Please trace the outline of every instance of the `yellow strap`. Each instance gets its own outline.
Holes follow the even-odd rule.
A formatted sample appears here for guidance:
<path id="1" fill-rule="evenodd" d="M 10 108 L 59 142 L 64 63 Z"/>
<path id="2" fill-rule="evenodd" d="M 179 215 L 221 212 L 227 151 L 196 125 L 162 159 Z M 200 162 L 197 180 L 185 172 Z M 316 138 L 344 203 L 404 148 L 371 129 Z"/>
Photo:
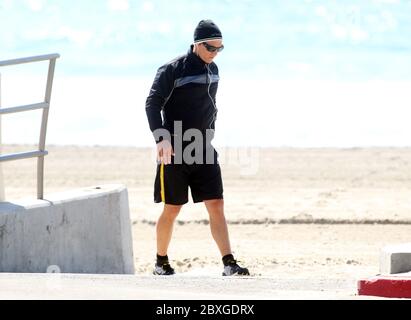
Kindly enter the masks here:
<path id="1" fill-rule="evenodd" d="M 166 203 L 165 202 L 165 196 L 164 179 L 164 163 L 162 163 L 160 169 L 160 182 L 161 192 L 161 196 L 162 202 Z"/>

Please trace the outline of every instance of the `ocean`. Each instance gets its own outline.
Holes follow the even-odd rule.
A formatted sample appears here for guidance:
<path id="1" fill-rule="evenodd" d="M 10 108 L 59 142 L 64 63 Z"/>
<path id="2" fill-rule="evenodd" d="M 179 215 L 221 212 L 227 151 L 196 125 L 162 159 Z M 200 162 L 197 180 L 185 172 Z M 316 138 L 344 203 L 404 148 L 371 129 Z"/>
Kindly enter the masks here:
<path id="1" fill-rule="evenodd" d="M 60 145 L 91 145 L 152 146 L 153 142 L 145 114 L 145 100 L 158 67 L 188 50 L 194 29 L 199 20 L 210 17 L 218 24 L 223 33 L 225 49 L 215 60 L 219 67 L 221 80 L 217 97 L 218 112 L 215 146 L 331 147 L 410 146 L 411 129 L 409 125 L 411 94 L 411 45 L 408 38 L 411 33 L 411 1 L 296 1 L 162 1 L 102 1 L 0 0 L 0 60 L 57 52 L 62 56 L 57 62 L 46 143 Z M 36 102 L 43 100 L 47 67 L 45 63 L 1 68 L 1 102 L 3 107 Z M 2 143 L 37 143 L 40 125 L 40 112 L 2 116 Z"/>

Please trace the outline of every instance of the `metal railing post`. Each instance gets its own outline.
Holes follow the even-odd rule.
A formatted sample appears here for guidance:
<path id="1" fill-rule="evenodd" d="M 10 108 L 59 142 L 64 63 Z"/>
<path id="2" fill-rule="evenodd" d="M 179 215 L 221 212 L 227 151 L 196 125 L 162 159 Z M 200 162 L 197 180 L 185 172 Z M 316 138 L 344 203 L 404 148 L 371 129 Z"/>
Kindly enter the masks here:
<path id="1" fill-rule="evenodd" d="M 4 180 L 4 178 L 1 163 L 0 164 L 0 201 L 4 201 L 5 199 Z M 2 151 L 2 117 L 0 113 L 0 155 Z M 2 97 L 1 76 L 1 72 L 0 75 L 0 109 L 1 107 L 2 101 Z"/>
<path id="2" fill-rule="evenodd" d="M 0 67 L 20 64 L 41 61 L 49 61 L 49 65 L 44 102 L 8 108 L 0 108 L 0 121 L 3 114 L 7 114 L 33 110 L 39 109 L 43 109 L 41 126 L 38 150 L 34 151 L 4 155 L 0 155 L 0 162 L 37 157 L 37 199 L 43 199 L 44 193 L 44 158 L 48 153 L 45 149 L 48 117 L 51 97 L 52 87 L 56 61 L 60 56 L 59 54 L 51 54 L 47 55 L 23 58 L 4 61 L 0 61 Z"/>
<path id="3" fill-rule="evenodd" d="M 51 94 L 54 74 L 56 59 L 50 59 L 48 72 L 46 89 L 44 102 L 47 103 L 47 107 L 43 108 L 42 120 L 41 127 L 39 143 L 39 151 L 45 152 L 45 145 L 47 129 L 48 117 L 49 109 L 51 98 Z M 43 199 L 44 191 L 44 179 L 43 181 L 44 173 L 44 156 L 39 156 L 37 162 L 37 195 L 38 199 Z"/>

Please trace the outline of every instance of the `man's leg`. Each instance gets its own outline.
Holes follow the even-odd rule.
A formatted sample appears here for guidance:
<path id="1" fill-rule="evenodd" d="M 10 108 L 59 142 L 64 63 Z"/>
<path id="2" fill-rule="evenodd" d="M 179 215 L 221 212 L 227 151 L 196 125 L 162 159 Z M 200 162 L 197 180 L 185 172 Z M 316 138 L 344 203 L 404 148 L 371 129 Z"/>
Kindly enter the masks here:
<path id="1" fill-rule="evenodd" d="M 161 215 L 158 220 L 156 227 L 157 239 L 157 254 L 161 256 L 166 256 L 168 248 L 170 243 L 173 230 L 174 222 L 182 207 L 182 205 L 173 205 L 165 204 L 164 209 Z"/>
<path id="2" fill-rule="evenodd" d="M 242 275 L 250 275 L 249 270 L 246 268 L 240 267 L 232 254 L 231 249 L 229 237 L 228 229 L 224 213 L 224 199 L 216 199 L 214 200 L 205 200 L 204 202 L 207 209 L 209 213 L 210 221 L 210 226 L 213 238 L 214 238 L 221 253 L 224 266 L 223 276 Z"/>
<path id="3" fill-rule="evenodd" d="M 209 214 L 210 222 L 210 226 L 212 235 L 220 251 L 222 256 L 227 256 L 225 255 L 231 254 L 231 249 L 229 237 L 228 229 L 224 213 L 224 199 L 216 199 L 214 200 L 205 200 L 204 202 L 206 207 Z"/>

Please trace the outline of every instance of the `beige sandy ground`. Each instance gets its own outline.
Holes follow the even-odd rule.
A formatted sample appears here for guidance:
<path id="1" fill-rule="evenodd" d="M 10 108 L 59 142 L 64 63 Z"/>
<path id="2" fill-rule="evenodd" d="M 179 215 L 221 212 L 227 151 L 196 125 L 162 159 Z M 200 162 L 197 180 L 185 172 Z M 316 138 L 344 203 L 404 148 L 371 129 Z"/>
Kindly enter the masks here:
<path id="1" fill-rule="evenodd" d="M 296 298 L 313 298 L 311 289 L 323 283 L 316 292 L 327 290 L 327 281 L 332 284 L 329 298 L 355 298 L 355 284 L 357 279 L 378 274 L 379 250 L 385 245 L 411 241 L 411 148 L 327 149 L 231 149 L 219 148 L 224 181 L 226 211 L 234 253 L 241 263 L 249 267 L 255 279 L 269 278 L 278 286 L 306 288 L 295 293 Z M 150 278 L 155 252 L 155 221 L 161 210 L 161 205 L 153 203 L 152 189 L 155 167 L 151 149 L 116 147 L 48 147 L 50 154 L 46 157 L 45 193 L 109 183 L 122 183 L 128 187 L 132 221 L 136 274 Z M 219 278 L 221 271 L 220 257 L 210 234 L 206 213 L 203 204 L 190 204 L 183 208 L 176 225 L 169 255 L 177 271 L 186 275 L 196 277 L 210 276 Z M 35 196 L 36 160 L 21 160 L 3 164 L 7 199 Z M 30 150 L 33 146 L 4 146 L 2 153 Z M 262 286 L 261 294 L 269 297 L 280 297 Z M 339 282 L 343 280 L 342 294 L 334 294 Z M 293 297 L 292 291 L 287 297 Z"/>

